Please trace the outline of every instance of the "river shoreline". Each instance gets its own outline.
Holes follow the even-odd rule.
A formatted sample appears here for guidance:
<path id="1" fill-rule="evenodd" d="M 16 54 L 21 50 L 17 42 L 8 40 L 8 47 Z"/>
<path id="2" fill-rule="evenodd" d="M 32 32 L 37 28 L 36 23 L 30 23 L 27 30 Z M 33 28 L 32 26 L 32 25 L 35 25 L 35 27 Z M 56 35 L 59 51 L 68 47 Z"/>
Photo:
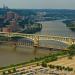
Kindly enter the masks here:
<path id="1" fill-rule="evenodd" d="M 75 25 L 72 20 L 66 20 L 62 22 L 66 24 L 66 28 L 67 26 L 71 31 L 75 32 Z"/>

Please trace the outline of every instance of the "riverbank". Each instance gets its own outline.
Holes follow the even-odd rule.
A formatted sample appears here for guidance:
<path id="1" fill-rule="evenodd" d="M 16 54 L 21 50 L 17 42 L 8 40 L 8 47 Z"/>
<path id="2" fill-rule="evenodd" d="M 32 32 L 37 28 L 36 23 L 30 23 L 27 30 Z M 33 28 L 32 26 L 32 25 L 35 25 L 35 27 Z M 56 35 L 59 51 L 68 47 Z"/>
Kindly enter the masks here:
<path id="1" fill-rule="evenodd" d="M 34 23 L 34 24 L 27 26 L 22 32 L 21 30 L 22 33 L 31 34 L 35 34 L 36 32 L 40 32 L 42 29 L 42 24 L 38 23 Z"/>
<path id="2" fill-rule="evenodd" d="M 74 32 L 75 32 L 75 22 L 71 20 L 66 20 L 62 22 L 65 23 L 68 28 Z"/>

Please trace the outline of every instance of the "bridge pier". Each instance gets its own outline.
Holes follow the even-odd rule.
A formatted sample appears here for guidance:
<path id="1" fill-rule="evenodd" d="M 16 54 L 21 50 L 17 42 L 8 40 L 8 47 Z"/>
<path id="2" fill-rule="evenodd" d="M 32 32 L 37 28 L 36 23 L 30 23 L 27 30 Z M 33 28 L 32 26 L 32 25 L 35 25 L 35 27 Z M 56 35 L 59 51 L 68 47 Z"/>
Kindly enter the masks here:
<path id="1" fill-rule="evenodd" d="M 38 47 L 36 46 L 33 47 L 34 49 L 33 53 L 34 57 L 35 59 L 36 57 Z"/>
<path id="2" fill-rule="evenodd" d="M 13 47 L 14 45 L 13 50 L 16 51 L 17 47 L 17 42 L 13 42 Z"/>
<path id="3" fill-rule="evenodd" d="M 73 39 L 69 39 L 69 43 L 70 45 L 74 44 L 74 40 Z"/>
<path id="4" fill-rule="evenodd" d="M 35 36 L 34 41 L 34 46 L 33 44 L 34 50 L 33 52 L 35 57 L 36 57 L 37 50 L 39 46 L 39 36 Z"/>
<path id="5" fill-rule="evenodd" d="M 73 38 L 72 40 L 72 44 L 75 44 L 75 42 Z"/>

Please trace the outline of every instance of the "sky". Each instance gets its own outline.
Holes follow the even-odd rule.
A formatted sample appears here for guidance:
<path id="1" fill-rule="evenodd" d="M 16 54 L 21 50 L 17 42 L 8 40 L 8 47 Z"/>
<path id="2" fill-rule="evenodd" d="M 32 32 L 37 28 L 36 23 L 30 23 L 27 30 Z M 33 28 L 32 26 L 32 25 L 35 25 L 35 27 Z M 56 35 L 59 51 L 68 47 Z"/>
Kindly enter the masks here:
<path id="1" fill-rule="evenodd" d="M 0 0 L 0 7 L 4 6 L 2 5 L 4 4 L 8 6 L 10 8 L 15 8 L 24 9 L 22 8 L 27 9 L 47 9 L 45 8 L 50 9 L 75 9 L 75 0 Z"/>

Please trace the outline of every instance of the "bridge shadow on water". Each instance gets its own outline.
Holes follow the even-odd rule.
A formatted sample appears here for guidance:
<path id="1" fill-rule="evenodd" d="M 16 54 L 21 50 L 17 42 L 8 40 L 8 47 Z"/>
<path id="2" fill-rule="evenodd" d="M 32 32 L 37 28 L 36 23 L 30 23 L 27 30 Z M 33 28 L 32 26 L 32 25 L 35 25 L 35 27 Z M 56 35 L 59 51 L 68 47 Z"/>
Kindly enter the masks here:
<path id="1" fill-rule="evenodd" d="M 57 48 L 63 49 L 68 47 L 68 45 L 64 43 L 56 41 L 50 40 L 42 40 L 38 43 L 40 43 L 40 46 L 46 47 Z"/>

